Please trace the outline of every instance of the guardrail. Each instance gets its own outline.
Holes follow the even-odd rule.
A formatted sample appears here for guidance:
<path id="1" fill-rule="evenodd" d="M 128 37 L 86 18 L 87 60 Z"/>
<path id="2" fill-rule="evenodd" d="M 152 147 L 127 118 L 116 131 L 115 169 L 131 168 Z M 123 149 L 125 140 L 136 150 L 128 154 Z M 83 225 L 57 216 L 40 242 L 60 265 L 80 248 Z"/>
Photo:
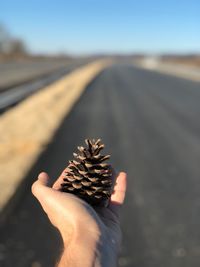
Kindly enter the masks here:
<path id="1" fill-rule="evenodd" d="M 82 63 L 73 64 L 69 66 L 63 67 L 52 73 L 46 74 L 43 76 L 28 82 L 22 84 L 11 88 L 7 90 L 0 91 L 0 115 L 11 107 L 14 106 L 32 94 L 59 79 L 63 76 L 67 74 L 76 68 L 86 63 L 85 61 L 84 63 L 80 64 Z"/>

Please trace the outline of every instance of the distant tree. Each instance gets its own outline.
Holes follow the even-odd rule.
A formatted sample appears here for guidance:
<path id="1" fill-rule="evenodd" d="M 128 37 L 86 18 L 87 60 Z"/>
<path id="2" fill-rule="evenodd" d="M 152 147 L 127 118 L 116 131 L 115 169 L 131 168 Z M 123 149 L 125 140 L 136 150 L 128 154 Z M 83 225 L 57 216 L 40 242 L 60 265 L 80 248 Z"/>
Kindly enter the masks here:
<path id="1" fill-rule="evenodd" d="M 7 30 L 4 25 L 0 24 L 0 53 L 6 53 L 9 46 L 9 42 L 10 36 L 9 32 Z"/>
<path id="2" fill-rule="evenodd" d="M 8 54 L 15 55 L 21 55 L 26 54 L 26 47 L 23 41 L 22 40 L 13 38 L 5 27 L 4 25 L 0 24 L 0 53 L 10 55 Z"/>
<path id="3" fill-rule="evenodd" d="M 25 45 L 23 41 L 19 39 L 13 39 L 10 44 L 10 53 L 13 54 L 19 55 L 20 54 L 26 54 L 26 49 Z"/>

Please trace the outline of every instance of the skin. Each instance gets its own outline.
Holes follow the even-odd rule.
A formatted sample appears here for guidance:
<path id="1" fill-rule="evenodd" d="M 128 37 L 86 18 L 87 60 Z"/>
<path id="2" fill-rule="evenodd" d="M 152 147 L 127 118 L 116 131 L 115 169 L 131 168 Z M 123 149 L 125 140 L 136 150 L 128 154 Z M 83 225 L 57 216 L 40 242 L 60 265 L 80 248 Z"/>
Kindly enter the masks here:
<path id="1" fill-rule="evenodd" d="M 117 259 L 121 241 L 121 233 L 119 219 L 120 209 L 124 201 L 126 189 L 126 173 L 122 172 L 118 174 L 112 196 L 108 207 L 102 207 L 94 208 L 92 207 L 84 201 L 72 194 L 60 192 L 59 190 L 63 178 L 62 173 L 51 188 L 49 184 L 49 177 L 47 173 L 42 172 L 32 186 L 32 193 L 37 198 L 52 224 L 58 229 L 63 240 L 64 249 L 60 259 L 57 265 L 59 267 L 113 267 L 117 266 Z"/>

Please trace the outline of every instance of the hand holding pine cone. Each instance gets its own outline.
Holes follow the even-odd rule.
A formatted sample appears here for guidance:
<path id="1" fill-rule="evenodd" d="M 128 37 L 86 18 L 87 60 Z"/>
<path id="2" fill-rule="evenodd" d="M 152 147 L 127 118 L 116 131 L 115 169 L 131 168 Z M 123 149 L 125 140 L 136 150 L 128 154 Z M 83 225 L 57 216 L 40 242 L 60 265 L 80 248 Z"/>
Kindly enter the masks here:
<path id="1" fill-rule="evenodd" d="M 111 166 L 107 163 L 103 162 L 110 158 L 110 154 L 105 156 L 100 154 L 100 151 L 104 148 L 104 144 L 102 144 L 100 139 L 96 140 L 92 140 L 86 139 L 85 142 L 87 146 L 86 148 L 82 146 L 78 146 L 78 153 L 74 153 L 75 160 L 70 161 L 68 166 L 64 172 L 63 182 L 61 185 L 61 191 L 74 194 L 81 198 L 90 204 L 94 206 L 107 206 L 112 193 L 113 185 L 113 177 Z"/>

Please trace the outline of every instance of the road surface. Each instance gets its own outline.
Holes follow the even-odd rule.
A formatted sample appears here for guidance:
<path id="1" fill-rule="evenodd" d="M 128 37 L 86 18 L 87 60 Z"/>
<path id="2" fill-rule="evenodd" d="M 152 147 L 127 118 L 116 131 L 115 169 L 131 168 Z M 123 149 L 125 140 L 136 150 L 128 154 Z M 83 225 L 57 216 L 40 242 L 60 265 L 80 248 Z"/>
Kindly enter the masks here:
<path id="1" fill-rule="evenodd" d="M 198 83 L 140 69 L 127 65 L 116 65 L 102 72 L 88 87 L 81 99 L 64 121 L 51 144 L 47 148 L 27 177 L 27 187 L 12 215 L 5 226 L 0 230 L 0 266 L 5 267 L 39 267 L 47 267 L 52 266 L 60 252 L 60 240 L 57 233 L 49 224 L 36 201 L 30 194 L 30 185 L 36 175 L 42 170 L 48 171 L 52 177 L 56 177 L 66 164 L 77 144 L 80 144 L 85 137 L 101 137 L 107 146 L 107 151 L 112 154 L 112 163 L 119 170 L 124 170 L 128 172 L 128 189 L 126 203 L 122 211 L 123 244 L 119 262 L 119 266 L 138 267 L 199 267 L 200 259 L 200 169 L 199 165 L 200 159 L 200 87 Z"/>
<path id="2" fill-rule="evenodd" d="M 29 63 L 29 67 L 25 73 L 23 68 L 18 68 L 19 63 L 16 63 L 16 66 L 13 62 L 11 69 L 9 67 L 7 72 L 3 74 L 7 77 L 7 83 L 10 77 L 12 85 L 12 79 L 18 69 L 18 74 L 27 74 L 27 77 L 31 80 L 25 83 L 20 75 L 18 77 L 20 85 L 14 86 L 8 89 L 0 87 L 0 114 L 8 110 L 8 108 L 18 103 L 37 91 L 58 80 L 63 76 L 67 75 L 68 73 L 81 66 L 89 62 L 89 58 L 88 60 L 84 59 L 77 59 L 77 60 L 66 62 L 60 62 L 60 66 L 56 65 L 49 66 L 49 70 L 47 66 L 52 64 L 44 65 L 44 62 L 36 63 Z M 33 71 L 36 76 L 30 76 Z M 0 85 L 2 81 L 1 72 L 0 77 Z M 41 68 L 40 63 L 44 69 L 41 72 Z M 7 70 L 5 63 L 4 70 Z M 25 63 L 21 66 L 25 67 L 26 65 Z M 4 67 L 0 65 L 0 70 Z M 33 70 L 30 73 L 30 67 Z M 40 76 L 38 71 L 40 70 Z M 8 75 L 10 71 L 10 76 Z M 46 66 L 46 70 L 44 67 Z"/>
<path id="3" fill-rule="evenodd" d="M 54 72 L 62 68 L 68 67 L 67 68 L 87 63 L 90 60 L 86 58 L 77 58 L 75 59 L 45 59 L 20 62 L 8 62 L 0 63 L 0 92 L 22 84 L 23 83 L 38 79 L 38 77 L 42 77 L 49 74 Z"/>

